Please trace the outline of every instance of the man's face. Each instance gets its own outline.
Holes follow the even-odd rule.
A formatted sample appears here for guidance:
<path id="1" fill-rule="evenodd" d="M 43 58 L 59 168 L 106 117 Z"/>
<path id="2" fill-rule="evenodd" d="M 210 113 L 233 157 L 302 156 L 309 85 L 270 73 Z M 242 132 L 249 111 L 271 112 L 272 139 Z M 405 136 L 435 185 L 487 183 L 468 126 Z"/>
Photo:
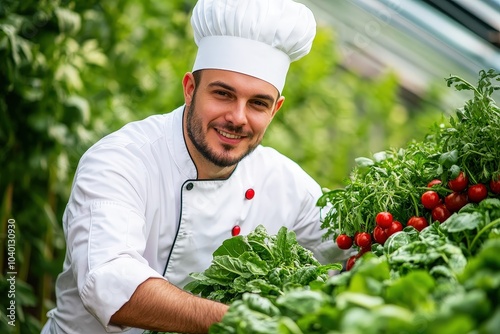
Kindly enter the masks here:
<path id="1" fill-rule="evenodd" d="M 183 80 L 187 110 L 186 127 L 189 140 L 204 159 L 219 167 L 228 167 L 236 164 L 259 145 L 269 124 L 277 111 L 282 105 L 284 98 L 278 96 L 278 92 L 274 86 L 260 79 L 231 71 L 217 70 L 203 70 L 200 81 L 195 85 L 193 76 L 188 73 Z"/>

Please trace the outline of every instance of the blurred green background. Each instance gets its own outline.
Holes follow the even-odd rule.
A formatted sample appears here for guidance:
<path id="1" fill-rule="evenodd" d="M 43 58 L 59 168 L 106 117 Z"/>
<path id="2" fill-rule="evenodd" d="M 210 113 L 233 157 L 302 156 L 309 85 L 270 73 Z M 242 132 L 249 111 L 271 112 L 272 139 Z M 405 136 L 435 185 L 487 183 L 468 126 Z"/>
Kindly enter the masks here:
<path id="1" fill-rule="evenodd" d="M 18 0 L 0 0 L 0 241 L 0 333 L 39 333 L 47 311 L 54 306 L 54 281 L 61 269 L 65 246 L 61 225 L 61 217 L 68 198 L 74 171 L 80 157 L 91 144 L 130 121 L 141 119 L 152 114 L 167 113 L 183 103 L 181 78 L 191 68 L 196 50 L 188 20 L 195 0 L 106 1 Z M 356 157 L 365 156 L 390 147 L 400 147 L 412 139 L 421 139 L 432 124 L 446 121 L 446 114 L 465 102 L 465 97 L 451 93 L 445 86 L 444 78 L 451 74 L 439 66 L 428 69 L 432 74 L 415 90 L 409 89 L 418 71 L 408 72 L 399 67 L 379 66 L 375 71 L 360 67 L 360 56 L 369 54 L 380 55 L 377 49 L 381 42 L 370 36 L 371 45 L 356 49 L 345 43 L 356 41 L 349 9 L 343 8 L 344 18 L 326 15 L 320 1 L 308 1 L 315 4 L 319 25 L 312 51 L 309 55 L 291 66 L 284 92 L 287 101 L 269 128 L 263 144 L 273 146 L 297 162 L 325 188 L 341 187 L 348 176 Z M 15 219 L 16 261 L 16 326 L 9 326 L 6 311 L 9 304 L 7 274 L 7 225 L 9 219 Z M 397 39 L 388 31 L 382 31 L 376 36 Z M 464 75 L 470 75 L 471 68 L 464 68 Z M 349 31 L 344 24 L 351 24 Z"/>

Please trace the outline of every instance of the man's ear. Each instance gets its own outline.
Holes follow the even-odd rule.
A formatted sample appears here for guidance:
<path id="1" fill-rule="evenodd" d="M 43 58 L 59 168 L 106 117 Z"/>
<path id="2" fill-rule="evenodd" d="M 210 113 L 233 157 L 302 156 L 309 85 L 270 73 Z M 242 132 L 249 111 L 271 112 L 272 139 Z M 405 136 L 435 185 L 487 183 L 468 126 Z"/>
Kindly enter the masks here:
<path id="1" fill-rule="evenodd" d="M 285 98 L 284 96 L 280 96 L 276 103 L 275 108 L 273 112 L 272 117 L 274 118 L 275 115 L 279 109 L 281 109 L 282 106 L 285 100 Z"/>
<path id="2" fill-rule="evenodd" d="M 189 72 L 184 75 L 182 83 L 183 85 L 184 98 L 186 106 L 190 106 L 192 102 L 195 89 L 196 86 L 193 74 Z"/>

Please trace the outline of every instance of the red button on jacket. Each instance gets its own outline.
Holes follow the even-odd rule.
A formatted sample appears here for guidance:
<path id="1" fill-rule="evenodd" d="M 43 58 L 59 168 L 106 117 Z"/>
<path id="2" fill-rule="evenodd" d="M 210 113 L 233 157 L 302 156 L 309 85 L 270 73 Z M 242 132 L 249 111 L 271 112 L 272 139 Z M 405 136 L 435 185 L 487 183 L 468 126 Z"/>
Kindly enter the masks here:
<path id="1" fill-rule="evenodd" d="M 254 197 L 255 193 L 255 192 L 252 188 L 248 189 L 245 193 L 245 198 L 249 200 L 250 200 Z"/>

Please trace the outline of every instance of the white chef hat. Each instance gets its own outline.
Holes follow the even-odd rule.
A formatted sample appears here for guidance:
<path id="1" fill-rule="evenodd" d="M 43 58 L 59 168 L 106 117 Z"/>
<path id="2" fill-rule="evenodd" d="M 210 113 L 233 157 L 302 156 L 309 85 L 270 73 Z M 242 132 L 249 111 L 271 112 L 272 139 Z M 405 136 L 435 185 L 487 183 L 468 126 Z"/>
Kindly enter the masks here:
<path id="1" fill-rule="evenodd" d="M 203 69 L 220 69 L 233 71 L 253 76 L 271 83 L 281 93 L 285 83 L 286 76 L 290 63 L 301 58 L 309 53 L 316 33 L 316 24 L 313 14 L 305 5 L 289 0 L 199 0 L 194 8 L 191 20 L 195 41 L 198 46 L 198 53 L 194 64 L 193 71 Z"/>

